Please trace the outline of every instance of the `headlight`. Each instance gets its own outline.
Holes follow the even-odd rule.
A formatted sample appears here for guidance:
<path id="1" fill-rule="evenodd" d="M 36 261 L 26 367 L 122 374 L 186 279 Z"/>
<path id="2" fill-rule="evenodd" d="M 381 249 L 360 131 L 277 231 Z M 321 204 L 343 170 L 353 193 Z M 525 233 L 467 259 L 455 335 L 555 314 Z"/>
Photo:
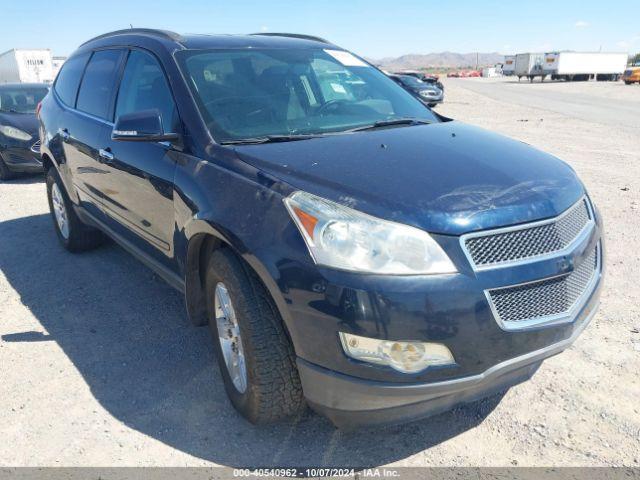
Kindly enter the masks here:
<path id="1" fill-rule="evenodd" d="M 413 227 L 377 218 L 299 190 L 284 200 L 293 219 L 299 229 L 316 264 L 351 271 L 384 274 L 407 275 L 456 273 L 456 268 L 442 249 L 431 237 L 428 233 Z"/>
<path id="2" fill-rule="evenodd" d="M 429 97 L 436 96 L 437 92 L 430 90 L 421 90 L 419 93 L 420 96 L 425 97 Z"/>
<path id="3" fill-rule="evenodd" d="M 26 141 L 31 140 L 32 136 L 26 132 L 17 128 L 9 126 L 0 126 L 0 133 L 1 133 L 8 137 L 14 138 L 19 140 Z"/>
<path id="4" fill-rule="evenodd" d="M 431 366 L 438 366 L 455 364 L 455 360 L 449 349 L 441 344 L 420 342 L 379 340 L 340 332 L 339 336 L 344 350 L 347 355 L 355 359 L 370 363 L 388 366 L 403 373 L 414 373 L 419 372 Z"/>

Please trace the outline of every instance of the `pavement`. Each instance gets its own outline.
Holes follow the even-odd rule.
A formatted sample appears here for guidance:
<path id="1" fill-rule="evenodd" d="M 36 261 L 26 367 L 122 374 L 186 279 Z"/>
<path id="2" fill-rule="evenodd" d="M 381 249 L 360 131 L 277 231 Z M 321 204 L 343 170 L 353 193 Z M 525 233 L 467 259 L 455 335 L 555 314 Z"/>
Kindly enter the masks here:
<path id="1" fill-rule="evenodd" d="M 112 244 L 77 256 L 65 252 L 57 242 L 48 212 L 43 181 L 35 176 L 0 184 L 0 466 L 302 466 L 569 466 L 640 465 L 640 206 L 640 129 L 631 118 L 612 125 L 606 116 L 583 117 L 568 106 L 565 112 L 532 106 L 545 92 L 566 89 L 601 110 L 601 99 L 614 90 L 620 103 L 636 103 L 640 88 L 608 84 L 550 86 L 520 85 L 464 79 L 446 82 L 446 103 L 436 108 L 443 114 L 516 138 L 564 158 L 577 170 L 604 216 L 607 234 L 607 277 L 600 311 L 573 347 L 544 363 L 533 379 L 502 394 L 413 424 L 347 433 L 335 429 L 323 418 L 309 412 L 288 423 L 257 428 L 242 420 L 227 400 L 213 354 L 209 331 L 189 325 L 181 296 L 120 248 Z M 501 87 L 511 94 L 496 95 Z"/>
<path id="2" fill-rule="evenodd" d="M 541 82 L 537 79 L 532 83 L 525 81 L 518 82 L 516 77 L 489 79 L 446 79 L 452 84 L 499 101 L 538 109 L 544 111 L 559 113 L 568 117 L 613 126 L 624 125 L 640 129 L 640 85 L 626 85 L 621 82 L 553 82 L 549 81 Z"/>

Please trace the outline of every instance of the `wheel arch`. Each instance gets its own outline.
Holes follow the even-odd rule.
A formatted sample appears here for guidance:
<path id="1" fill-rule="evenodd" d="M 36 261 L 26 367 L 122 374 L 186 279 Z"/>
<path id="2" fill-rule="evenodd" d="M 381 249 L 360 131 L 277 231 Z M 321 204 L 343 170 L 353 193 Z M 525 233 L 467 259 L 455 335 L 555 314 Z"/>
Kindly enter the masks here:
<path id="1" fill-rule="evenodd" d="M 185 299 L 188 316 L 194 325 L 203 326 L 208 323 L 205 292 L 205 282 L 209 256 L 215 249 L 226 248 L 232 251 L 255 276 L 269 294 L 283 322 L 284 329 L 290 340 L 291 337 L 288 326 L 291 320 L 287 312 L 285 300 L 277 284 L 262 261 L 250 253 L 241 241 L 230 234 L 219 229 L 212 223 L 202 220 L 193 220 L 185 230 L 187 241 L 185 265 Z"/>
<path id="2" fill-rule="evenodd" d="M 54 163 L 52 159 L 47 153 L 43 153 L 41 156 L 42 166 L 43 164 L 43 170 L 46 174 L 50 168 L 54 168 Z"/>

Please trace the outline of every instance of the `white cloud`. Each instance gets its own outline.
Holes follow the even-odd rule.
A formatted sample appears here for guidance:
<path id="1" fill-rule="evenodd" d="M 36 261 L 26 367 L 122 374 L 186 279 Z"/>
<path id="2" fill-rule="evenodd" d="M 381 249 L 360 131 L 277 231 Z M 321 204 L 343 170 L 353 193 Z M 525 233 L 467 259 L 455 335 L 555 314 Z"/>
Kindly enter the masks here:
<path id="1" fill-rule="evenodd" d="M 261 26 L 260 28 L 261 32 L 267 32 L 269 29 L 269 27 L 267 26 Z"/>
<path id="2" fill-rule="evenodd" d="M 586 28 L 590 26 L 590 23 L 586 21 L 582 20 L 580 20 L 575 23 L 575 28 Z"/>
<path id="3" fill-rule="evenodd" d="M 630 43 L 626 41 L 620 41 L 616 43 L 617 46 L 624 49 L 628 49 L 630 47 Z"/>

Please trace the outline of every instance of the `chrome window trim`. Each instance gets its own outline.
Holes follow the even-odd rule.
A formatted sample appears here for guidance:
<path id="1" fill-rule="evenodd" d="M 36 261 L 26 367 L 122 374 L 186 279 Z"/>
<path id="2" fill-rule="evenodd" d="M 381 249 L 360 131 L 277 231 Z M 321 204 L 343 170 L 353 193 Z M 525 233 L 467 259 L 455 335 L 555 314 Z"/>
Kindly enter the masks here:
<path id="1" fill-rule="evenodd" d="M 566 277 L 572 274 L 575 270 L 565 274 L 556 275 L 518 284 L 492 288 L 483 290 L 494 318 L 502 330 L 508 331 L 520 331 L 540 327 L 544 327 L 572 322 L 576 319 L 576 314 L 585 306 L 594 290 L 602 274 L 602 242 L 598 241 L 595 248 L 597 248 L 596 257 L 596 266 L 589 282 L 582 293 L 568 310 L 562 313 L 532 319 L 517 321 L 503 321 L 500 316 L 495 306 L 490 294 L 491 291 L 501 290 L 526 285 L 538 283 L 560 277 Z"/>
<path id="2" fill-rule="evenodd" d="M 464 254 L 474 271 L 482 271 L 528 264 L 534 262 L 550 259 L 563 256 L 569 253 L 581 242 L 589 236 L 595 227 L 595 218 L 593 208 L 587 196 L 583 195 L 581 198 L 559 215 L 555 217 L 539 221 L 495 229 L 468 233 L 461 236 L 459 242 Z M 565 248 L 551 252 L 515 260 L 506 261 L 487 265 L 476 265 L 476 264 L 466 246 L 466 241 L 469 239 L 496 235 L 534 228 L 555 223 L 571 213 L 573 209 L 582 202 L 585 202 L 589 216 L 589 220 L 582 229 L 576 236 Z"/>

